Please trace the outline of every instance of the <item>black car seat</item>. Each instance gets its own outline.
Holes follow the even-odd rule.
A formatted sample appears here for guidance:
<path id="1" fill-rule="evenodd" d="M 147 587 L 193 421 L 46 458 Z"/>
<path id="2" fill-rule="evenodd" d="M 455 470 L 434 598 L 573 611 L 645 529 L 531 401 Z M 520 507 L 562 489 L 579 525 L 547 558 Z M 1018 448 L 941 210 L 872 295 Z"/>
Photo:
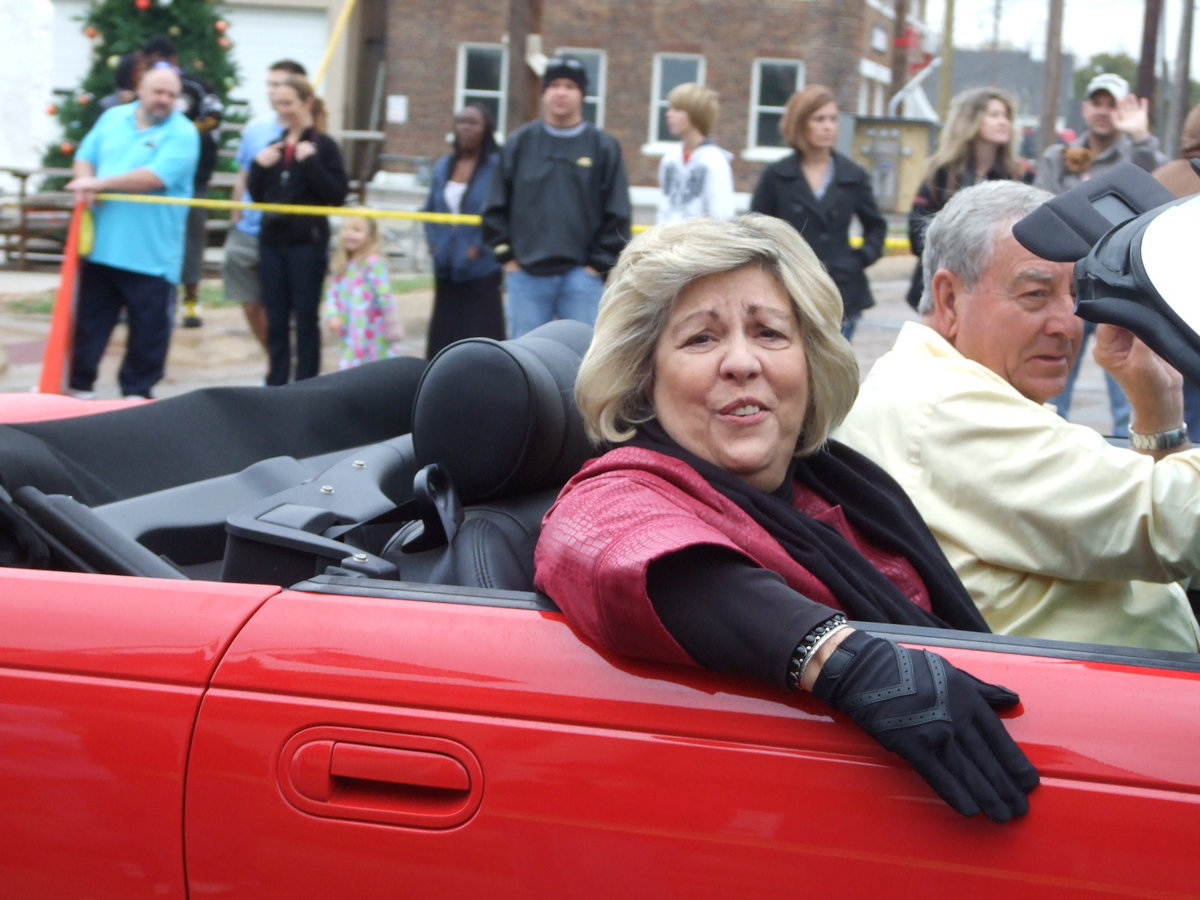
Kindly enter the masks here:
<path id="1" fill-rule="evenodd" d="M 542 518 L 560 488 L 593 453 L 573 398 L 575 376 L 591 338 L 591 327 L 573 320 L 553 321 L 516 340 L 468 339 L 447 347 L 432 360 L 418 385 L 413 412 L 413 442 L 420 473 L 414 486 L 419 518 L 402 527 L 380 553 L 395 564 L 401 579 L 462 586 L 528 591 L 533 589 L 533 552 Z"/>

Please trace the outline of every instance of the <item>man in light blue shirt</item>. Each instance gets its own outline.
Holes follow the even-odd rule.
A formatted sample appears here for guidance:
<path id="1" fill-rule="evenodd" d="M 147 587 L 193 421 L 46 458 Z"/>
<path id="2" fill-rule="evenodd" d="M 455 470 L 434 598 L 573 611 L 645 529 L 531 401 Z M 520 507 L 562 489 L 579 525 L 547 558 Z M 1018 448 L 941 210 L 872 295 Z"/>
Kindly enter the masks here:
<path id="1" fill-rule="evenodd" d="M 261 224 L 261 213 L 255 210 L 234 210 L 230 216 L 231 226 L 226 236 L 222 268 L 225 297 L 241 303 L 246 320 L 253 334 L 266 350 L 267 319 L 262 302 L 259 269 L 258 237 Z M 246 188 L 247 174 L 255 156 L 268 145 L 280 139 L 282 128 L 275 115 L 254 118 L 244 126 L 236 156 L 238 171 L 231 196 L 248 203 L 251 199 Z M 268 71 L 267 85 L 268 97 L 273 100 L 274 91 L 292 74 L 306 76 L 306 70 L 300 63 L 285 59 L 274 63 Z"/>
<path id="2" fill-rule="evenodd" d="M 175 292 L 182 266 L 187 206 L 113 201 L 96 203 L 95 194 L 119 192 L 189 198 L 200 149 L 197 129 L 175 108 L 181 88 L 180 76 L 174 67 L 163 63 L 146 71 L 137 88 L 138 103 L 114 107 L 103 114 L 78 148 L 73 166 L 74 178 L 66 187 L 94 209 L 95 236 L 90 255 L 81 266 L 69 391 L 80 396 L 92 395 L 98 367 L 122 308 L 127 312 L 129 332 L 126 351 L 118 374 L 122 395 L 150 397 L 155 384 L 162 378 L 169 344 Z"/>

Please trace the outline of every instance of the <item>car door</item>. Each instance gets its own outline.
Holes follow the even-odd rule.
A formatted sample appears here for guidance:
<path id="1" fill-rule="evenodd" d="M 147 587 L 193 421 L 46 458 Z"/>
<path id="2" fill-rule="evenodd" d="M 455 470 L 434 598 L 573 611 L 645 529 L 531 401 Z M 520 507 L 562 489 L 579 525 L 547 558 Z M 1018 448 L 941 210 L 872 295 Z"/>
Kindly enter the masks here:
<path id="1" fill-rule="evenodd" d="M 607 656 L 579 639 L 550 605 L 534 595 L 400 585 L 328 576 L 269 599 L 232 642 L 202 702 L 188 768 L 184 833 L 191 896 L 686 897 L 769 896 L 817 889 L 843 896 L 961 892 L 1010 896 L 1182 896 L 1195 892 L 1191 848 L 1200 818 L 1200 781 L 1193 753 L 1200 740 L 1200 674 L 1193 660 L 959 634 L 882 629 L 897 637 L 932 643 L 957 665 L 1020 691 L 1023 703 L 1004 718 L 1043 776 L 1026 819 L 1003 826 L 954 814 L 900 761 L 807 695 L 785 696 L 750 681 Z"/>
<path id="2" fill-rule="evenodd" d="M 7 898 L 113 898 L 186 896 L 182 834 L 185 765 L 200 702 L 218 660 L 238 629 L 276 588 L 48 572 L 0 568 L 0 896 Z"/>

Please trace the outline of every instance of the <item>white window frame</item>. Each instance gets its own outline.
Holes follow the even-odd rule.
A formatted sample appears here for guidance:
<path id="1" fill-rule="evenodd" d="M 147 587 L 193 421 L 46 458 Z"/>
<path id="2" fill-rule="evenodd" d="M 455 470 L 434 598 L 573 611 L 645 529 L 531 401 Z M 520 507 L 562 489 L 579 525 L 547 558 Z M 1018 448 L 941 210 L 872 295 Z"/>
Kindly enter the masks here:
<path id="1" fill-rule="evenodd" d="M 588 92 L 584 98 L 585 111 L 589 103 L 594 106 L 595 112 L 594 124 L 598 128 L 604 128 L 605 112 L 605 101 L 607 66 L 607 52 L 596 48 L 583 48 L 561 47 L 556 50 L 556 55 L 567 55 L 576 57 L 586 64 L 591 59 L 595 58 L 597 75 L 594 80 L 589 76 Z"/>
<path id="2" fill-rule="evenodd" d="M 508 48 L 505 44 L 479 43 L 467 42 L 459 45 L 457 71 L 455 89 L 455 104 L 452 114 L 461 109 L 465 103 L 472 99 L 495 97 L 498 101 L 498 110 L 496 126 L 497 138 L 507 133 L 506 121 L 508 86 Z M 473 50 L 500 51 L 500 91 L 470 88 L 466 84 L 468 54 Z"/>
<path id="3" fill-rule="evenodd" d="M 793 92 L 801 89 L 805 86 L 806 74 L 805 61 L 798 59 L 769 57 L 771 58 L 756 58 L 752 64 L 752 72 L 747 133 L 747 147 L 740 156 L 749 161 L 772 162 L 782 158 L 792 151 L 788 146 L 780 147 L 760 144 L 757 132 L 759 113 L 764 112 L 783 112 L 784 107 L 764 106 L 758 103 L 761 80 L 761 70 L 764 65 L 794 65 L 796 69 L 796 83 Z"/>
<path id="4" fill-rule="evenodd" d="M 706 83 L 706 59 L 702 54 L 663 52 L 654 55 L 650 97 L 650 111 L 648 123 L 647 142 L 642 148 L 642 154 L 649 156 L 662 156 L 676 141 L 668 135 L 656 135 L 656 129 L 660 112 L 668 107 L 668 102 L 662 90 L 662 69 L 664 60 L 684 60 L 696 62 L 696 75 L 693 81 L 702 85 Z"/>

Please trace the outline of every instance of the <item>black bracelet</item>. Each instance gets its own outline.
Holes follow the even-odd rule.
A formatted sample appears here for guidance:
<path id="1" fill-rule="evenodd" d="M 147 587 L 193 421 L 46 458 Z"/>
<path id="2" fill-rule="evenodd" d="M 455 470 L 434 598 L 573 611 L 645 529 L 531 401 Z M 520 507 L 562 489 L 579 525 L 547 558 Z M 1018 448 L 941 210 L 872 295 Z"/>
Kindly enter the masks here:
<path id="1" fill-rule="evenodd" d="M 833 631 L 838 629 L 847 624 L 847 617 L 843 614 L 837 613 L 816 626 L 803 637 L 794 650 L 789 663 L 787 679 L 789 689 L 794 690 L 799 690 L 801 686 L 801 677 L 812 655 L 823 639 Z"/>

